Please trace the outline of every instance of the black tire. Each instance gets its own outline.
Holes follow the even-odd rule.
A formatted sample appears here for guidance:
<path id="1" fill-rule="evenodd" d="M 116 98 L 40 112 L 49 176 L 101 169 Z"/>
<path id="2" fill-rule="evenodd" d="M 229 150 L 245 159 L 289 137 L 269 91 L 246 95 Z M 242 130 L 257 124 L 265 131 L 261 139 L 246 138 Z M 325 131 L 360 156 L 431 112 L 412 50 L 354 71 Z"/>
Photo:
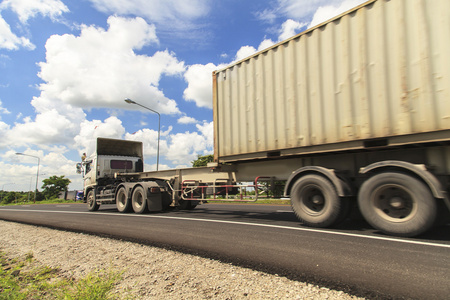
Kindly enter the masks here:
<path id="1" fill-rule="evenodd" d="M 437 203 L 428 187 L 422 182 L 415 178 L 402 173 L 388 172 L 375 175 L 364 182 L 360 189 L 358 197 L 358 202 L 360 210 L 367 222 L 375 228 L 387 234 L 406 237 L 411 237 L 419 235 L 430 229 L 435 223 L 437 216 Z"/>
<path id="2" fill-rule="evenodd" d="M 86 198 L 88 207 L 89 212 L 90 211 L 96 211 L 98 210 L 100 205 L 96 203 L 94 190 L 92 188 L 88 193 Z"/>
<path id="3" fill-rule="evenodd" d="M 142 186 L 137 186 L 134 190 L 132 196 L 132 207 L 134 212 L 137 213 L 141 214 L 146 212 L 147 210 L 147 201 L 145 191 Z"/>
<path id="4" fill-rule="evenodd" d="M 125 187 L 120 187 L 116 194 L 116 206 L 117 210 L 121 213 L 126 213 L 130 211 L 131 205 L 131 200 L 130 200 L 126 191 Z"/>
<path id="5" fill-rule="evenodd" d="M 304 225 L 312 227 L 321 227 L 319 228 L 329 227 L 344 219 L 348 212 L 348 205 L 341 201 L 333 184 L 323 176 L 310 174 L 303 176 L 294 183 L 291 193 L 291 205 L 297 217 L 301 220 Z"/>

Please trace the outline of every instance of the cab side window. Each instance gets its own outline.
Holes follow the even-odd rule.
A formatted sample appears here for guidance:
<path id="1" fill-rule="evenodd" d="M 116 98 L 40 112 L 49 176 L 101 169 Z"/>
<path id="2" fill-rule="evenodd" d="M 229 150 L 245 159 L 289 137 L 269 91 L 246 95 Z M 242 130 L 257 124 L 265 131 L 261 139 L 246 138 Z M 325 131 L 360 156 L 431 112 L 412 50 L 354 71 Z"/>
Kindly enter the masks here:
<path id="1" fill-rule="evenodd" d="M 85 172 L 86 174 L 90 172 L 91 168 L 91 163 L 87 163 L 86 166 L 86 171 Z"/>

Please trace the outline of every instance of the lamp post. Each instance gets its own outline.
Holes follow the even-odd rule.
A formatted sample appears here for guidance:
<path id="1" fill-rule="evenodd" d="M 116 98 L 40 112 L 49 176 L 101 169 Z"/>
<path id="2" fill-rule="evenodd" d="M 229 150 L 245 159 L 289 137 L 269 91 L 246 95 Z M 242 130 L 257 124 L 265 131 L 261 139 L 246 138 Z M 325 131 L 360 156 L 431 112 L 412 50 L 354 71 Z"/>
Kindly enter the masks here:
<path id="1" fill-rule="evenodd" d="M 16 153 L 16 155 L 20 155 L 25 156 L 33 157 L 38 159 L 38 163 L 36 179 L 36 187 L 34 195 L 34 204 L 36 201 L 36 195 L 38 187 L 39 168 L 40 164 L 40 158 L 37 156 L 30 155 L 22 153 Z"/>
<path id="2" fill-rule="evenodd" d="M 157 156 L 157 165 L 156 169 L 158 172 L 159 168 L 159 159 L 160 141 L 160 122 L 161 118 L 160 113 L 152 109 L 138 103 L 126 97 L 125 102 L 129 104 L 134 104 L 140 106 L 157 114 L 158 114 L 159 119 L 158 126 L 158 137 Z"/>

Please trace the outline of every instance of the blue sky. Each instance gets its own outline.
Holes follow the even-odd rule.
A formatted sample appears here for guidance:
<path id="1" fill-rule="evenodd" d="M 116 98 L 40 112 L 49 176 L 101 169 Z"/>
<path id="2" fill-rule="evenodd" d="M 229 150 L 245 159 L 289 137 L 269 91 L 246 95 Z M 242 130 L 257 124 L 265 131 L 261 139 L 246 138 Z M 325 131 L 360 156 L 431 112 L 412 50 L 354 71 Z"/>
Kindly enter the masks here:
<path id="1" fill-rule="evenodd" d="M 364 0 L 228 0 L 222 1 L 200 0 L 4 0 L 0 2 L 0 156 L 0 189 L 26 191 L 36 184 L 37 158 L 15 155 L 19 152 L 40 157 L 39 188 L 43 179 L 55 175 L 64 175 L 73 181 L 69 189 L 82 189 L 81 177 L 75 171 L 75 165 L 83 152 L 93 152 L 96 137 L 104 137 L 137 140 L 144 142 L 145 170 L 154 170 L 156 166 L 158 116 L 137 106 L 125 103 L 124 99 L 129 98 L 161 113 L 160 169 L 190 166 L 197 155 L 211 154 L 213 150 L 212 97 L 212 71 L 259 51 L 356 6 Z"/>

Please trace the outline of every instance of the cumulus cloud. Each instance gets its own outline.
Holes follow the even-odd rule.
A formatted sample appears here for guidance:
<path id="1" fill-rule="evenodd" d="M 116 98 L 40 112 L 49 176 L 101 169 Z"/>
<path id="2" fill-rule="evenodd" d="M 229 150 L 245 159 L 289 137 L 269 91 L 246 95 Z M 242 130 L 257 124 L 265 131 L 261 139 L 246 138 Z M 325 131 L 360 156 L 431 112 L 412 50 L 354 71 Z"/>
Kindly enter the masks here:
<path id="1" fill-rule="evenodd" d="M 16 123 L 14 127 L 10 128 L 8 126 L 2 134 L 3 137 L 0 141 L 0 147 L 12 146 L 17 147 L 33 145 L 38 145 L 43 148 L 53 144 L 58 144 L 70 142 L 79 129 L 78 122 L 71 119 L 67 116 L 62 115 L 55 110 L 48 110 L 45 112 L 38 114 L 34 121 L 29 117 L 24 118 L 23 123 Z"/>
<path id="2" fill-rule="evenodd" d="M 195 102 L 198 107 L 212 108 L 212 72 L 220 68 L 221 66 L 217 66 L 212 63 L 208 63 L 210 64 L 204 65 L 197 64 L 189 66 L 187 70 L 184 75 L 184 80 L 188 83 L 188 87 L 185 90 L 183 96 L 185 100 Z"/>
<path id="3" fill-rule="evenodd" d="M 0 121 L 0 148 L 33 147 L 37 146 L 53 153 L 56 145 L 67 145 L 67 149 L 76 149 L 80 152 L 90 153 L 94 151 L 97 137 L 139 139 L 144 142 L 145 156 L 156 157 L 157 145 L 157 131 L 145 129 L 132 134 L 125 133 L 125 128 L 118 117 L 112 116 L 104 120 L 87 120 L 83 109 L 94 107 L 107 107 L 116 108 L 121 106 L 130 109 L 134 108 L 123 101 L 124 97 L 129 97 L 162 113 L 177 114 L 179 110 L 175 101 L 167 98 L 159 87 L 159 81 L 164 76 L 172 76 L 181 78 L 185 70 L 184 63 L 177 60 L 175 54 L 168 51 L 157 51 L 151 56 L 135 54 L 135 50 L 139 50 L 146 46 L 158 45 L 158 39 L 155 32 L 155 26 L 149 24 L 141 18 L 109 17 L 108 22 L 109 27 L 105 29 L 93 26 L 83 26 L 79 37 L 69 34 L 52 36 L 46 43 L 46 61 L 39 64 L 41 70 L 38 75 L 44 82 L 39 86 L 40 95 L 33 98 L 31 102 L 37 113 L 35 117 L 27 116 L 11 126 Z M 169 152 L 166 139 L 171 140 L 171 127 L 161 134 L 160 150 L 162 155 Z M 73 162 L 67 162 L 67 171 L 74 172 Z M 199 133 L 195 133 L 199 140 L 203 139 Z M 193 121 L 185 117 L 182 122 Z M 177 165 L 183 159 L 176 158 Z M 174 141 L 182 140 L 179 136 Z M 173 144 L 171 149 L 177 149 Z M 7 113 L 4 109 L 0 112 Z"/>
<path id="4" fill-rule="evenodd" d="M 121 139 L 126 131 L 123 126 L 121 120 L 114 116 L 112 116 L 103 121 L 99 120 L 84 120 L 80 125 L 79 133 L 74 137 L 75 144 L 75 148 L 81 153 L 85 152 L 89 155 L 95 152 L 96 142 L 97 137 Z"/>
<path id="5" fill-rule="evenodd" d="M 333 2 L 323 6 L 319 7 L 315 13 L 309 27 L 313 27 L 332 18 L 341 14 L 365 2 L 367 0 L 346 0 L 340 3 L 335 3 Z"/>
<path id="6" fill-rule="evenodd" d="M 64 13 L 69 12 L 68 8 L 62 1 L 58 0 L 4 0 L 0 5 L 0 10 L 9 8 L 13 11 L 18 15 L 19 19 L 22 23 L 26 23 L 29 19 L 34 17 L 39 14 L 45 17 L 48 17 L 55 21 L 59 17 Z"/>
<path id="7" fill-rule="evenodd" d="M 220 69 L 226 66 L 227 64 L 214 65 L 212 62 L 205 65 L 197 64 L 189 66 L 187 70 L 184 74 L 184 78 L 188 85 L 184 92 L 183 96 L 185 100 L 195 102 L 198 107 L 203 107 L 212 109 L 212 101 L 213 97 L 212 92 L 212 72 Z M 239 49 L 234 57 L 234 61 L 239 61 L 259 51 L 271 46 L 275 43 L 270 39 L 266 39 L 259 45 L 258 49 L 251 46 L 244 46 Z"/>
<path id="8" fill-rule="evenodd" d="M 83 26 L 79 37 L 69 34 L 52 36 L 46 43 L 46 61 L 39 64 L 41 70 L 38 76 L 46 82 L 40 85 L 41 96 L 35 99 L 33 105 L 39 106 L 39 101 L 47 99 L 58 99 L 64 103 L 77 107 L 87 108 L 96 107 L 100 108 L 120 106 L 130 108 L 122 99 L 128 97 L 136 101 L 151 99 L 152 103 L 147 103 L 161 113 L 170 114 L 179 112 L 176 102 L 167 98 L 158 87 L 161 76 L 181 76 L 185 69 L 184 63 L 177 60 L 174 53 L 167 51 L 157 51 L 153 56 L 137 55 L 134 51 L 146 46 L 158 43 L 154 25 L 149 24 L 141 18 L 130 19 L 112 16 L 108 18 L 108 30 L 92 26 Z"/>
<path id="9" fill-rule="evenodd" d="M 133 133 L 129 133 L 125 134 L 125 139 L 132 141 L 141 141 L 144 148 L 144 155 L 145 159 L 144 161 L 151 164 L 145 165 L 145 171 L 155 171 L 158 152 L 158 131 L 146 128 Z M 161 161 L 166 154 L 167 154 L 168 148 L 166 139 L 172 130 L 172 127 L 168 127 L 170 128 L 165 131 L 161 131 L 160 135 L 159 148 L 159 158 L 160 164 L 159 169 L 162 169 Z M 178 146 L 183 147 L 183 144 Z"/>
<path id="10" fill-rule="evenodd" d="M 264 39 L 260 44 L 258 48 L 259 52 L 260 51 L 270 47 L 276 43 L 270 39 Z"/>
<path id="11" fill-rule="evenodd" d="M 0 173 L 0 182 L 11 183 L 5 190 L 33 191 L 36 183 L 37 163 L 38 162 L 36 158 L 27 156 L 19 156 L 15 154 L 18 151 L 10 150 L 1 155 L 0 168 L 6 172 Z M 39 176 L 38 189 L 41 190 L 42 180 L 54 175 L 61 176 L 63 175 L 71 180 L 74 185 L 82 186 L 80 174 L 76 174 L 75 162 L 63 156 L 68 149 L 64 147 L 58 147 L 51 150 L 53 151 L 46 154 L 43 150 L 37 150 L 27 149 L 21 152 L 28 155 L 32 155 L 40 158 L 39 163 Z"/>
<path id="12" fill-rule="evenodd" d="M 197 158 L 197 153 L 200 153 L 206 149 L 205 138 L 201 135 L 196 132 L 188 132 L 184 133 L 178 133 L 170 136 L 170 143 L 166 157 L 168 159 L 174 164 L 188 166 L 190 162 Z M 181 148 L 180 145 L 184 145 Z"/>
<path id="13" fill-rule="evenodd" d="M 170 168 L 161 162 L 163 158 L 171 164 L 177 167 L 190 167 L 193 160 L 197 158 L 197 154 L 209 154 L 213 152 L 213 122 L 204 122 L 206 123 L 196 125 L 197 132 L 171 133 L 172 129 L 170 126 L 166 131 L 161 132 L 160 149 L 160 170 Z M 143 141 L 144 155 L 146 158 L 145 170 L 156 170 L 157 139 L 158 135 L 157 131 L 148 129 L 144 129 L 133 133 L 126 133 L 124 137 L 126 140 Z"/>
<path id="14" fill-rule="evenodd" d="M 301 23 L 296 21 L 289 19 L 283 23 L 280 31 L 279 40 L 280 41 L 287 39 L 301 32 L 301 30 L 307 26 L 309 24 L 305 23 Z"/>
<path id="15" fill-rule="evenodd" d="M 203 122 L 205 123 L 201 124 L 196 125 L 196 126 L 198 130 L 205 139 L 206 148 L 204 150 L 204 155 L 208 152 L 212 152 L 212 149 L 214 145 L 214 126 L 213 122 Z"/>
<path id="16" fill-rule="evenodd" d="M 253 54 L 257 51 L 254 47 L 250 46 L 242 46 L 237 52 L 235 57 L 235 61 L 238 61 L 243 59 Z"/>

